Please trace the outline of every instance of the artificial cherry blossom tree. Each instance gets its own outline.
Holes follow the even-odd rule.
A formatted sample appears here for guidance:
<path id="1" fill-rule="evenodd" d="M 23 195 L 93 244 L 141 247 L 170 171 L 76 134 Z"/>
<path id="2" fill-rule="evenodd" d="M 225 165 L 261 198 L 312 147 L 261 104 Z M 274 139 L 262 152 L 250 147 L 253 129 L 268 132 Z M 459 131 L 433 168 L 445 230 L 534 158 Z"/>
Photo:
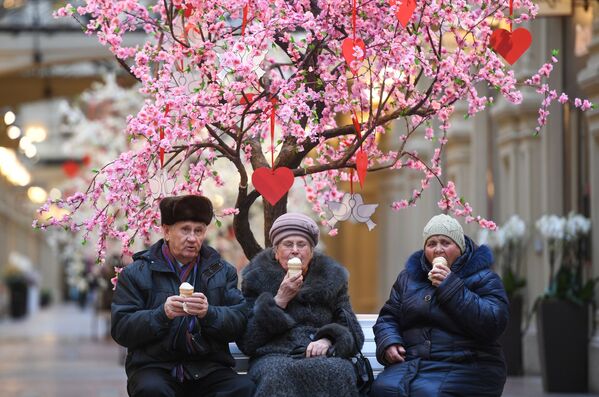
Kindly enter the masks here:
<path id="1" fill-rule="evenodd" d="M 440 162 L 455 101 L 466 100 L 470 116 L 487 108 L 495 99 L 478 91 L 488 85 L 511 103 L 522 101 L 521 86 L 533 86 L 544 97 L 538 122 L 544 124 L 548 105 L 559 96 L 545 84 L 553 63 L 544 64 L 536 75 L 524 82 L 518 82 L 508 64 L 488 46 L 496 24 L 519 23 L 534 18 L 537 8 L 531 0 L 514 0 L 515 17 L 510 17 L 509 0 L 391 0 L 162 0 L 158 1 L 126 0 L 112 1 L 88 0 L 80 5 L 68 5 L 56 13 L 60 16 L 73 16 L 83 23 L 87 34 L 94 34 L 141 83 L 141 91 L 147 98 L 138 114 L 128 117 L 126 132 L 134 147 L 100 169 L 86 192 L 78 193 L 58 204 L 70 210 L 69 215 L 49 222 L 122 240 L 125 250 L 135 236 L 145 236 L 159 225 L 158 202 L 165 195 L 184 193 L 204 193 L 205 184 L 236 184 L 237 197 L 231 208 L 220 211 L 219 216 L 233 215 L 236 236 L 249 258 L 261 249 L 251 229 L 248 214 L 260 195 L 251 184 L 252 173 L 260 167 L 288 168 L 305 186 L 306 197 L 324 223 L 326 202 L 342 197 L 336 183 L 355 178 L 356 158 L 366 152 L 368 173 L 390 168 L 400 173 L 408 169 L 422 172 L 422 180 L 409 197 L 399 197 L 391 206 L 397 210 L 414 204 L 433 179 L 442 184 L 441 208 L 492 229 L 495 223 L 473 215 L 470 206 L 459 197 L 452 182 L 442 180 Z M 264 225 L 266 232 L 275 218 L 286 210 L 287 200 L 285 196 L 273 205 L 264 200 Z M 217 159 L 226 159 L 238 177 L 226 180 L 212 168 Z M 429 153 L 410 151 L 409 142 L 420 135 L 430 141 Z M 94 213 L 83 222 L 76 222 L 72 215 L 83 206 L 93 207 Z M 126 47 L 124 38 L 134 33 L 145 37 L 143 44 Z M 376 136 L 382 136 L 390 150 L 378 148 Z M 274 143 L 270 134 L 273 115 L 277 126 Z M 103 256 L 105 239 L 101 239 L 98 255 Z M 343 45 L 350 39 L 349 50 Z"/>

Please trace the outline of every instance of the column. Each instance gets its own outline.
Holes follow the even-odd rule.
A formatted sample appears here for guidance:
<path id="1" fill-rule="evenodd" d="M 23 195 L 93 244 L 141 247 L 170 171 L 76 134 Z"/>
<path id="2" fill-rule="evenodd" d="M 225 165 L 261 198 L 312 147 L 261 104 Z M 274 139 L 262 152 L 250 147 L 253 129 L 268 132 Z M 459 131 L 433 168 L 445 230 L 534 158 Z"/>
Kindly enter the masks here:
<path id="1" fill-rule="evenodd" d="M 539 249 L 534 222 L 544 214 L 563 214 L 563 157 L 562 153 L 563 131 L 563 114 L 560 106 L 556 103 L 549 109 L 551 113 L 548 123 L 538 136 L 534 135 L 541 98 L 533 89 L 523 89 L 523 102 L 515 107 L 500 97 L 491 111 L 492 125 L 496 134 L 497 174 L 496 188 L 497 212 L 493 218 L 501 224 L 514 214 L 518 214 L 526 223 L 529 235 L 528 248 L 522 263 L 527 281 L 524 311 L 530 311 L 537 297 L 543 294 L 549 277 L 549 265 L 543 249 Z M 533 39 L 533 45 L 513 67 L 519 80 L 524 80 L 533 74 L 551 55 L 551 49 L 561 47 L 562 23 L 559 18 L 542 18 L 529 26 Z M 524 336 L 523 343 L 523 357 L 525 374 L 540 374 L 540 367 L 534 318 Z M 551 87 L 558 90 L 563 87 L 561 63 L 557 63 L 550 82 Z"/>
<path id="2" fill-rule="evenodd" d="M 381 305 L 388 299 L 391 287 L 404 266 L 406 261 L 411 254 L 423 247 L 422 236 L 422 231 L 427 221 L 435 214 L 440 213 L 436 202 L 439 200 L 440 188 L 436 180 L 432 180 L 429 188 L 425 190 L 415 207 L 406 208 L 396 212 L 389 208 L 392 202 L 410 198 L 414 189 L 419 189 L 423 173 L 403 169 L 390 172 L 380 179 L 380 206 L 378 212 L 377 230 L 379 227 L 379 253 L 378 298 Z M 431 152 L 431 142 L 424 140 L 424 131 L 410 138 L 410 150 L 416 150 L 425 161 L 429 160 Z M 402 129 L 401 123 L 395 122 L 392 128 Z"/>
<path id="3" fill-rule="evenodd" d="M 599 161 L 599 110 L 595 109 L 585 112 L 588 124 L 589 132 L 588 146 L 590 163 L 588 172 L 590 176 L 591 194 L 592 248 L 592 276 L 597 277 L 599 273 Z M 589 58 L 586 66 L 578 75 L 578 83 L 593 103 L 599 103 L 599 20 L 596 6 L 594 12 L 593 37 L 589 52 Z M 589 392 L 599 392 L 599 380 L 596 375 L 599 371 L 599 331 L 595 325 L 595 332 L 592 336 L 589 348 Z M 599 311 L 595 311 L 594 316 L 595 324 L 599 324 Z"/>
<path id="4" fill-rule="evenodd" d="M 481 210 L 471 201 L 477 196 L 473 194 L 472 186 L 477 185 L 477 181 L 473 180 L 472 170 L 477 167 L 471 167 L 471 161 L 472 159 L 471 136 L 481 131 L 475 131 L 474 120 L 470 118 L 465 118 L 469 107 L 465 101 L 461 101 L 456 103 L 454 112 L 451 118 L 451 126 L 448 132 L 448 142 L 445 148 L 445 161 L 444 174 L 442 177 L 444 181 L 453 181 L 459 194 L 468 202 L 473 206 L 475 212 L 477 213 Z M 466 225 L 464 221 L 460 218 L 460 223 L 464 226 L 464 230 L 466 234 L 475 239 L 478 228 L 476 225 Z"/>

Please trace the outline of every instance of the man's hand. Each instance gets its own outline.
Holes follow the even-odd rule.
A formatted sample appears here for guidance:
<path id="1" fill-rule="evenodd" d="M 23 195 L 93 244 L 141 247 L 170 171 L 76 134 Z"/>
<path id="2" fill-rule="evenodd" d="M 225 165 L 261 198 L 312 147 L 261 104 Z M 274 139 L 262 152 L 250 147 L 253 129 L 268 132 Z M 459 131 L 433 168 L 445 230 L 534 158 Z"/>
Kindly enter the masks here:
<path id="1" fill-rule="evenodd" d="M 395 344 L 388 347 L 385 351 L 384 357 L 386 361 L 390 364 L 397 363 L 401 363 L 405 361 L 406 352 L 404 346 L 397 344 Z"/>
<path id="2" fill-rule="evenodd" d="M 291 277 L 287 274 L 286 274 L 280 285 L 277 293 L 274 298 L 277 305 L 282 308 L 286 308 L 287 304 L 295 297 L 301 288 L 303 281 L 303 277 L 301 273 L 296 275 Z"/>
<path id="3" fill-rule="evenodd" d="M 167 317 L 172 320 L 176 317 L 185 316 L 187 315 L 183 309 L 183 304 L 186 299 L 178 295 L 173 295 L 168 297 L 164 304 L 164 310 Z"/>
<path id="4" fill-rule="evenodd" d="M 322 338 L 312 342 L 307 346 L 306 353 L 306 357 L 326 356 L 328 349 L 332 346 L 332 342 L 326 338 Z"/>
<path id="5" fill-rule="evenodd" d="M 199 292 L 194 292 L 191 297 L 185 298 L 185 302 L 183 304 L 183 309 L 186 313 L 190 315 L 194 315 L 200 318 L 204 318 L 207 313 L 209 305 L 207 298 L 203 293 Z"/>

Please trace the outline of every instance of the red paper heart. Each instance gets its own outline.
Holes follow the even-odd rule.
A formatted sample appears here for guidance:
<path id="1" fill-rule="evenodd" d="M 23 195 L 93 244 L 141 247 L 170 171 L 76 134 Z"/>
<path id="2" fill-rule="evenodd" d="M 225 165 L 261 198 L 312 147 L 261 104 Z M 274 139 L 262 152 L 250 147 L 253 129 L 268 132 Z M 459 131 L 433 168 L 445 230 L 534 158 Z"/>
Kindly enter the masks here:
<path id="1" fill-rule="evenodd" d="M 253 101 L 258 94 L 252 93 L 245 93 L 245 95 L 242 94 L 242 96 L 240 100 L 240 104 L 243 105 L 253 102 Z M 247 97 L 247 101 L 246 99 Z"/>
<path id="2" fill-rule="evenodd" d="M 363 187 L 364 181 L 366 176 L 368 164 L 368 158 L 367 154 L 363 151 L 359 150 L 356 156 L 356 166 L 359 182 L 362 189 Z"/>
<path id="3" fill-rule="evenodd" d="M 357 37 L 355 41 L 349 37 L 343 40 L 342 47 L 342 53 L 351 71 L 355 74 L 355 70 L 351 68 L 351 64 L 356 59 L 354 56 L 354 47 L 359 46 L 362 50 L 363 56 L 357 60 L 363 60 L 365 52 L 365 42 L 361 39 Z"/>
<path id="4" fill-rule="evenodd" d="M 273 206 L 289 191 L 293 184 L 294 180 L 293 172 L 288 167 L 278 167 L 273 171 L 271 168 L 265 167 L 257 168 L 252 175 L 252 182 L 256 190 Z"/>
<path id="5" fill-rule="evenodd" d="M 490 39 L 490 47 L 503 57 L 512 66 L 527 50 L 530 46 L 532 42 L 532 35 L 526 28 L 519 28 L 511 32 L 502 28 L 494 30 Z"/>
<path id="6" fill-rule="evenodd" d="M 189 18 L 192 15 L 193 11 L 194 10 L 192 5 L 190 4 L 188 4 L 185 9 L 184 12 L 184 14 L 185 18 Z"/>
<path id="7" fill-rule="evenodd" d="M 80 166 L 77 162 L 71 160 L 64 162 L 62 165 L 63 171 L 69 178 L 73 178 L 78 174 Z"/>
<path id="8" fill-rule="evenodd" d="M 397 17 L 401 25 L 405 28 L 407 25 L 415 10 L 416 6 L 416 0 L 401 0 L 401 3 L 397 9 L 396 13 L 396 17 Z M 390 5 L 394 5 L 398 2 L 395 0 L 390 0 Z"/>

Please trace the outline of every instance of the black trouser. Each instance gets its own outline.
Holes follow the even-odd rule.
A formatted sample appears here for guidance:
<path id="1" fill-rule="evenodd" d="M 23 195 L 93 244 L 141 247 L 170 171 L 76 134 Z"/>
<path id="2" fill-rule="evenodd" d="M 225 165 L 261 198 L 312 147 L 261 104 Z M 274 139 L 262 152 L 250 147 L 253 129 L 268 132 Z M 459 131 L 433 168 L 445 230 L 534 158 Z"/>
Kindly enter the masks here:
<path id="1" fill-rule="evenodd" d="M 172 376 L 170 372 L 166 370 L 157 368 L 150 368 L 138 370 L 128 381 L 127 387 L 129 396 L 134 397 L 223 397 L 227 396 L 236 397 L 251 397 L 254 390 L 254 382 L 246 375 L 240 375 L 230 368 L 224 367 L 198 380 L 186 380 L 182 383 Z"/>

